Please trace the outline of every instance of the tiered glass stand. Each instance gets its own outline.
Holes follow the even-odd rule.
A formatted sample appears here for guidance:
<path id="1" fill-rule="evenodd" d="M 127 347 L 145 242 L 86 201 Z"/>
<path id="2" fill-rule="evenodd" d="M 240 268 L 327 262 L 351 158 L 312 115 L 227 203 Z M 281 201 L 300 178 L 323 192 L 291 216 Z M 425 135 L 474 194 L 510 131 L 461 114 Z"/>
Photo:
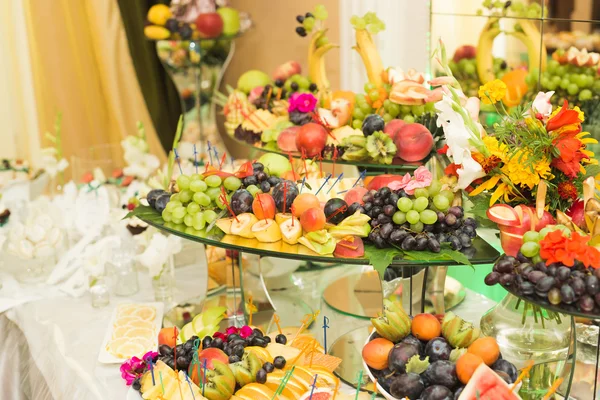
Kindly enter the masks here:
<path id="1" fill-rule="evenodd" d="M 303 299 L 310 294 L 296 290 L 280 308 L 275 306 L 273 296 L 286 297 L 285 291 L 268 291 L 265 282 L 263 268 L 266 263 L 271 263 L 271 267 L 284 269 L 292 267 L 296 263 L 317 265 L 321 268 L 329 268 L 341 265 L 356 265 L 363 266 L 364 272 L 371 284 L 357 281 L 354 287 L 346 286 L 344 291 L 337 293 L 337 297 L 349 297 L 356 296 L 361 307 L 373 313 L 382 311 L 382 299 L 395 292 L 400 293 L 404 306 L 411 313 L 423 312 L 425 305 L 426 283 L 432 270 L 458 264 L 447 261 L 415 261 L 398 258 L 393 260 L 391 267 L 395 269 L 399 278 L 391 282 L 382 282 L 377 273 L 369 267 L 369 260 L 365 258 L 337 258 L 319 255 L 301 245 L 289 245 L 282 242 L 274 243 L 262 243 L 256 240 L 227 235 L 220 239 L 212 238 L 204 238 L 189 234 L 164 223 L 158 213 L 146 206 L 147 212 L 138 212 L 137 216 L 158 229 L 204 245 L 224 248 L 237 255 L 231 261 L 232 287 L 225 293 L 217 294 L 217 299 L 206 298 L 204 305 L 222 304 L 227 306 L 230 316 L 229 323 L 239 325 L 248 322 L 248 310 L 253 307 L 252 324 L 270 331 L 274 329 L 273 318 L 275 311 L 279 317 L 281 326 L 298 326 L 303 315 L 316 311 Z M 361 349 L 368 335 L 366 327 L 342 334 L 332 345 L 327 347 L 328 353 L 340 357 L 343 361 L 335 373 L 346 383 L 356 385 L 356 373 L 362 368 Z M 500 254 L 480 237 L 474 239 L 472 249 L 467 255 L 473 265 L 492 263 Z M 444 280 L 433 283 L 435 290 L 443 290 Z M 206 288 L 199 288 L 201 296 L 205 296 Z M 372 291 L 373 284 L 378 286 L 378 291 Z M 208 280 L 208 270 L 203 272 Z M 252 305 L 248 303 L 252 295 Z"/>

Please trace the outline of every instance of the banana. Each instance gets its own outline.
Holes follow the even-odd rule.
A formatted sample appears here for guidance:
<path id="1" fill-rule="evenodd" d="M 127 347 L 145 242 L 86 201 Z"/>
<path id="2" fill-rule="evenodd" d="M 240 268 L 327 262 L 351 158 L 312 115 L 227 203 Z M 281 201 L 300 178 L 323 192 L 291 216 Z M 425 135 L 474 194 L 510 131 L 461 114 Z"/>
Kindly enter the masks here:
<path id="1" fill-rule="evenodd" d="M 330 84 L 326 74 L 325 62 L 324 55 L 331 49 L 339 47 L 337 44 L 327 43 L 317 48 L 317 41 L 326 34 L 327 30 L 321 30 L 312 35 L 308 50 L 309 79 L 318 86 L 319 91 L 326 92 L 330 89 Z"/>
<path id="2" fill-rule="evenodd" d="M 491 18 L 485 26 L 480 34 L 476 54 L 476 63 L 478 76 L 481 83 L 484 84 L 496 78 L 493 72 L 493 63 L 492 48 L 494 40 L 501 32 L 500 28 L 497 26 L 498 18 Z"/>
<path id="3" fill-rule="evenodd" d="M 356 46 L 354 48 L 360 55 L 367 72 L 369 82 L 379 88 L 383 83 L 383 79 L 384 67 L 379 53 L 370 33 L 365 29 L 356 29 Z"/>
<path id="4" fill-rule="evenodd" d="M 484 84 L 494 79 L 493 66 L 492 46 L 495 39 L 502 31 L 498 26 L 498 18 L 491 18 L 484 27 L 480 35 L 476 55 L 476 62 L 478 75 L 481 83 Z M 527 47 L 530 71 L 537 70 L 542 72 L 546 69 L 547 57 L 547 50 L 541 39 L 541 34 L 532 21 L 522 20 L 518 22 L 523 32 L 516 31 L 506 33 L 518 39 Z"/>

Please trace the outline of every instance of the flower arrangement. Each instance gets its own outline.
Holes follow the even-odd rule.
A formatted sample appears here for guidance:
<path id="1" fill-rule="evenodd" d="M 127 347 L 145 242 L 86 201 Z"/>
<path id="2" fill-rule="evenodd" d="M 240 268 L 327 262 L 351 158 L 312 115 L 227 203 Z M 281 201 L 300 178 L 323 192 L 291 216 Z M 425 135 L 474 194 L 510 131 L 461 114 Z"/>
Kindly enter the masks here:
<path id="1" fill-rule="evenodd" d="M 453 162 L 444 172 L 458 177 L 457 187 L 469 191 L 471 197 L 479 196 L 489 201 L 489 207 L 499 201 L 510 205 L 529 204 L 542 201 L 553 215 L 556 210 L 568 210 L 581 192 L 585 178 L 600 174 L 600 168 L 593 152 L 586 148 L 587 144 L 598 143 L 595 139 L 588 137 L 589 132 L 582 132 L 582 124 L 585 118 L 579 107 L 570 108 L 566 100 L 561 107 L 553 108 L 550 103 L 552 92 L 538 94 L 533 102 L 507 110 L 501 100 L 506 96 L 507 87 L 505 83 L 496 79 L 481 86 L 478 93 L 483 103 L 493 105 L 504 118 L 495 125 L 489 135 L 468 112 L 465 99 L 457 82 L 451 79 L 451 72 L 447 64 L 445 52 L 442 45 L 441 65 L 449 75 L 442 101 L 436 104 L 438 112 L 438 123 L 444 127 L 447 145 L 444 151 Z"/>
<path id="2" fill-rule="evenodd" d="M 150 351 L 143 355 L 142 359 L 135 356 L 123 363 L 120 367 L 121 376 L 126 382 L 128 386 L 132 385 L 135 380 L 142 376 L 143 373 L 149 369 L 148 362 L 150 359 L 154 364 L 158 359 L 158 352 Z"/>

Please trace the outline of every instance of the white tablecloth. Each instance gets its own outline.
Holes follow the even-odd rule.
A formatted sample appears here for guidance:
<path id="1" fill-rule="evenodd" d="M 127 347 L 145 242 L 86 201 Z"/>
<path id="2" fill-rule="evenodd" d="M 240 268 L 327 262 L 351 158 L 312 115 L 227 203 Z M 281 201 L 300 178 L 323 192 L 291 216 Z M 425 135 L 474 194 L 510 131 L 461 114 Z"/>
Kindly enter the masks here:
<path id="1" fill-rule="evenodd" d="M 14 306 L 0 315 L 0 375 L 2 379 L 0 400 L 20 400 L 24 399 L 41 400 L 116 400 L 125 399 L 128 388 L 120 377 L 119 364 L 105 365 L 98 363 L 97 358 L 114 307 L 119 303 L 135 301 L 142 302 L 154 301 L 149 278 L 139 273 L 140 291 L 131 298 L 111 297 L 111 305 L 98 309 L 92 308 L 89 295 L 76 299 L 51 291 L 44 291 L 29 286 L 22 292 L 29 296 L 41 295 L 41 299 L 18 297 L 25 303 Z M 199 294 L 197 288 L 202 286 L 199 267 L 176 268 L 177 287 L 175 301 L 182 301 Z M 481 314 L 492 306 L 493 302 L 478 294 L 467 290 L 467 298 L 455 311 L 469 321 L 478 322 Z M 332 342 L 340 335 L 355 328 L 368 325 L 370 321 L 337 314 L 335 326 L 338 331 L 332 330 L 328 331 L 328 343 Z M 321 272 L 334 276 L 355 271 L 350 267 L 342 267 L 342 271 L 331 269 Z M 322 287 L 315 291 L 316 307 L 327 307 L 319 300 Z M 7 287 L 6 282 L 0 292 L 0 304 L 8 304 L 3 302 Z M 321 286 L 332 279 L 319 279 Z M 330 316 L 336 313 L 329 309 L 326 314 Z M 477 310 L 473 309 L 472 304 L 477 304 Z"/>

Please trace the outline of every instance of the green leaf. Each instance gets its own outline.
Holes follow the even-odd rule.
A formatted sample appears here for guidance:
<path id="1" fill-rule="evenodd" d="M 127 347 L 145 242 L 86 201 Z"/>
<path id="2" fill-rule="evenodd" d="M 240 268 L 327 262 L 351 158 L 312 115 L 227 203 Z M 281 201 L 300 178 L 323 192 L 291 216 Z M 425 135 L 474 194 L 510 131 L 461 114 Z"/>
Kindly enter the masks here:
<path id="1" fill-rule="evenodd" d="M 127 219 L 133 217 L 137 217 L 147 222 L 150 222 L 163 225 L 164 221 L 161 216 L 156 210 L 149 206 L 140 205 L 128 213 L 123 219 Z"/>
<path id="2" fill-rule="evenodd" d="M 441 252 L 437 253 L 429 251 L 404 251 L 404 258 L 409 260 L 420 261 L 432 261 L 451 260 L 461 264 L 471 265 L 471 263 L 467 257 L 462 253 L 458 251 L 450 249 L 448 244 L 442 244 Z"/>
<path id="3" fill-rule="evenodd" d="M 395 257 L 399 255 L 402 255 L 402 251 L 394 248 L 379 249 L 372 245 L 364 245 L 365 253 L 365 257 L 368 258 L 370 263 L 379 274 L 381 278 L 383 277 L 385 270 L 392 262 Z"/>

